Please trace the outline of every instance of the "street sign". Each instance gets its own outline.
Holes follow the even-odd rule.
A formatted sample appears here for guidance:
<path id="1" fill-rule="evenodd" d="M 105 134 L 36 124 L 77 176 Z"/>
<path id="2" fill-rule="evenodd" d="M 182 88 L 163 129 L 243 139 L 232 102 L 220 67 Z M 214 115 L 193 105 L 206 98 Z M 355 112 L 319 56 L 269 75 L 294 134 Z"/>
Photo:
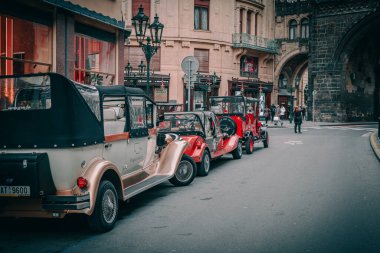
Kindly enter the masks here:
<path id="1" fill-rule="evenodd" d="M 186 109 L 189 111 L 191 111 L 191 105 L 190 101 L 191 95 L 191 89 L 195 88 L 193 87 L 195 86 L 191 83 L 195 82 L 192 79 L 194 74 L 198 71 L 199 67 L 199 61 L 193 56 L 188 56 L 184 58 L 181 64 L 181 66 L 182 70 L 186 73 L 188 77 L 187 87 L 188 92 L 187 101 L 188 108 Z"/>
<path id="2" fill-rule="evenodd" d="M 191 82 L 193 83 L 197 81 L 197 76 L 196 75 L 192 75 L 190 79 Z M 189 81 L 189 75 L 185 74 L 184 77 L 184 83 L 188 83 Z"/>
<path id="3" fill-rule="evenodd" d="M 198 71 L 199 67 L 199 61 L 193 56 L 188 56 L 184 58 L 181 64 L 181 67 L 183 71 L 184 72 L 188 75 L 192 73 L 196 73 Z"/>

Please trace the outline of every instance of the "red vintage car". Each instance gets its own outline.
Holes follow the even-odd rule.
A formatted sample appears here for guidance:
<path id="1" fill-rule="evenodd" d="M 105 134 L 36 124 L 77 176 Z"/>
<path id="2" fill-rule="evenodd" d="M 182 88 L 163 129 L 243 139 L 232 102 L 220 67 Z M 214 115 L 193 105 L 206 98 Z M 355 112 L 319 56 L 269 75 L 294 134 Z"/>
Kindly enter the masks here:
<path id="1" fill-rule="evenodd" d="M 254 98 L 250 98 L 242 96 L 219 96 L 217 97 L 210 97 L 210 103 L 211 109 L 218 117 L 222 131 L 227 133 L 230 135 L 236 134 L 241 138 L 247 154 L 251 154 L 254 149 L 254 143 L 263 142 L 264 148 L 268 148 L 269 144 L 269 135 L 267 129 L 267 127 L 263 126 L 259 119 L 259 108 L 258 104 L 261 100 Z"/>
<path id="2" fill-rule="evenodd" d="M 202 176 L 206 176 L 209 172 L 211 160 L 222 156 L 226 154 L 231 153 L 234 159 L 240 159 L 242 155 L 242 143 L 239 136 L 235 133 L 231 134 L 222 131 L 220 127 L 219 120 L 213 112 L 205 111 L 198 111 L 196 112 L 187 112 L 165 113 L 164 121 L 160 123 L 160 132 L 167 133 L 174 133 L 180 135 L 182 139 L 187 141 L 189 144 L 184 153 L 192 157 L 198 166 L 198 175 Z"/>

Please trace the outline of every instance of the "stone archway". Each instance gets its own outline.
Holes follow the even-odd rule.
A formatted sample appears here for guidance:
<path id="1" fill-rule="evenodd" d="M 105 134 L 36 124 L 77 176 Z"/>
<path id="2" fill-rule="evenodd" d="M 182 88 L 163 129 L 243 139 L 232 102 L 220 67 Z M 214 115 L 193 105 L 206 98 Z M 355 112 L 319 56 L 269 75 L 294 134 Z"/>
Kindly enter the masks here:
<path id="1" fill-rule="evenodd" d="M 380 25 L 380 11 L 378 11 L 356 22 L 350 30 L 343 35 L 335 51 L 333 59 L 333 67 L 341 72 L 341 105 L 347 121 L 375 121 L 379 118 L 380 98 L 380 49 L 378 45 L 380 45 L 380 34 L 377 32 Z"/>

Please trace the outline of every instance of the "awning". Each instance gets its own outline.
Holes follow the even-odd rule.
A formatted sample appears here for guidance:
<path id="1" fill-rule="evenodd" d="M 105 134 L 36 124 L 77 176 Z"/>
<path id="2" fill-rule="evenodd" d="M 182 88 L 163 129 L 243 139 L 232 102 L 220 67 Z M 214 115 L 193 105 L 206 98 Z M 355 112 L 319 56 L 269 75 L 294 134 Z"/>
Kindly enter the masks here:
<path id="1" fill-rule="evenodd" d="M 71 2 L 63 0 L 42 0 L 42 1 L 55 6 L 72 12 L 101 22 L 115 27 L 119 29 L 125 30 L 125 25 L 124 21 L 120 21 L 116 19 L 88 9 L 79 5 L 71 3 Z"/>
<path id="2" fill-rule="evenodd" d="M 286 89 L 279 89 L 279 91 L 278 95 L 281 96 L 292 96 L 292 94 Z"/>

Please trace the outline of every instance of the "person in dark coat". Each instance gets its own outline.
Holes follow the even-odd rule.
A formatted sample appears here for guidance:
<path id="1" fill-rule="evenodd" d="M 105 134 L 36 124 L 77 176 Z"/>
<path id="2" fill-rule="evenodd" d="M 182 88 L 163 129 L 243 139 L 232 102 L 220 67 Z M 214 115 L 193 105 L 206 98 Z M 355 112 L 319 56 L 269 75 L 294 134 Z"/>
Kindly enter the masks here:
<path id="1" fill-rule="evenodd" d="M 298 128 L 298 133 L 302 133 L 301 131 L 302 117 L 302 113 L 300 107 L 296 107 L 294 111 L 294 130 L 296 134 L 297 132 L 297 126 Z"/>

